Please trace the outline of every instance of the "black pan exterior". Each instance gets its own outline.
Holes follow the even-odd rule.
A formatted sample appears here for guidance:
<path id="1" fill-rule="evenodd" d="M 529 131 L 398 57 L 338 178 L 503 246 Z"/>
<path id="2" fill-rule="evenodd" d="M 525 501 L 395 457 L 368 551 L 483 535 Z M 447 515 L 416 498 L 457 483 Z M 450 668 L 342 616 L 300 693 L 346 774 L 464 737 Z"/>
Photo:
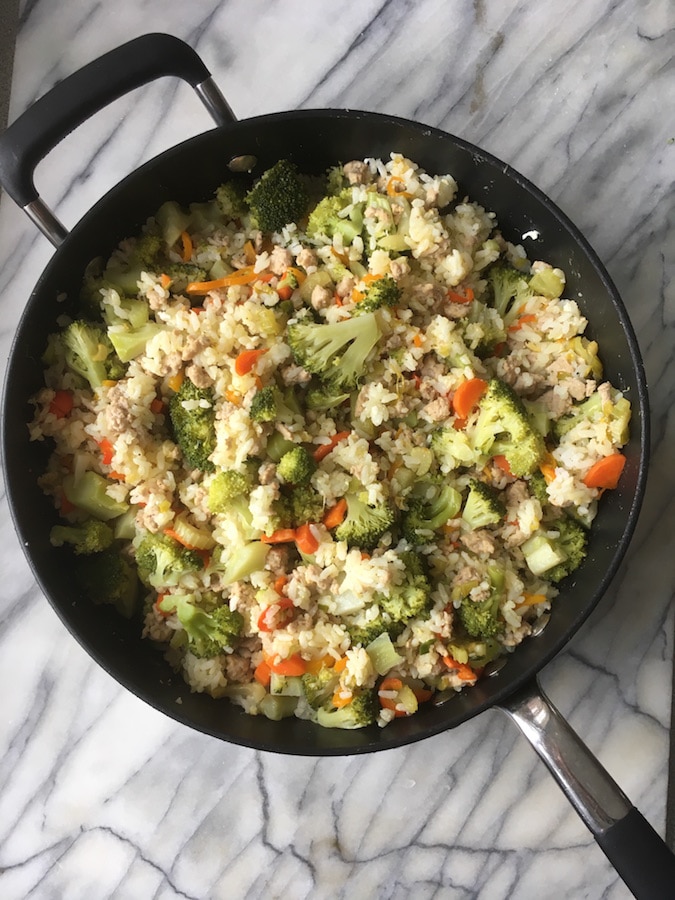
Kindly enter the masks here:
<path id="1" fill-rule="evenodd" d="M 34 290 L 21 321 L 10 357 L 3 400 L 3 450 L 7 490 L 15 524 L 38 583 L 66 626 L 98 663 L 133 693 L 180 722 L 224 740 L 264 750 L 300 755 L 334 755 L 367 752 L 399 746 L 450 729 L 498 702 L 534 676 L 564 645 L 593 610 L 617 569 L 635 527 L 646 479 L 648 448 L 648 410 L 644 372 L 635 336 L 621 301 L 604 268 L 581 234 L 544 194 L 502 162 L 462 140 L 426 126 L 372 113 L 330 110 L 283 113 L 251 119 L 198 136 L 153 159 L 111 190 L 78 224 L 54 256 Z M 391 151 L 401 152 L 432 173 L 451 173 L 459 183 L 459 193 L 495 212 L 505 238 L 525 245 L 531 259 L 542 259 L 564 269 L 569 280 L 566 295 L 576 300 L 591 323 L 586 334 L 600 342 L 606 377 L 625 393 L 633 405 L 632 436 L 626 449 L 627 463 L 619 488 L 605 496 L 591 535 L 588 559 L 562 589 L 554 604 L 552 619 L 541 637 L 524 641 L 499 673 L 437 707 L 427 704 L 413 718 L 395 720 L 385 729 L 373 728 L 356 731 L 327 730 L 292 718 L 279 723 L 247 715 L 227 702 L 192 693 L 148 641 L 141 641 L 139 620 L 125 621 L 109 608 L 94 607 L 77 592 L 62 550 L 52 548 L 47 537 L 56 513 L 36 484 L 50 450 L 46 443 L 29 443 L 26 424 L 34 413 L 28 399 L 42 387 L 40 357 L 57 316 L 68 311 L 68 304 L 56 303 L 60 292 L 76 298 L 84 269 L 91 258 L 108 255 L 120 240 L 134 234 L 166 199 L 185 203 L 207 199 L 228 175 L 227 162 L 241 153 L 258 157 L 257 175 L 282 157 L 292 159 L 303 172 L 321 174 L 329 165 L 365 157 L 387 157 Z M 537 232 L 538 239 L 522 239 L 527 232 Z"/>

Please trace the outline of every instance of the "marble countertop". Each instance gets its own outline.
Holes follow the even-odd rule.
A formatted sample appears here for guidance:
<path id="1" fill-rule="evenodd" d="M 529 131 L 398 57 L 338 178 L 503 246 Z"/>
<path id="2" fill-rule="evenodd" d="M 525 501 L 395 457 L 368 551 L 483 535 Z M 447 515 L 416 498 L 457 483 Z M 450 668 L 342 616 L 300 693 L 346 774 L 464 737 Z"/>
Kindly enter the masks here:
<path id="1" fill-rule="evenodd" d="M 392 113 L 446 129 L 486 148 L 535 182 L 580 226 L 607 266 L 625 301 L 645 358 L 654 421 L 650 484 L 637 531 L 621 570 L 589 622 L 541 676 L 548 694 L 646 817 L 663 835 L 667 784 L 672 644 L 674 494 L 675 295 L 672 191 L 675 157 L 673 122 L 666 109 L 675 89 L 672 55 L 675 14 L 670 0 L 561 0 L 555 3 L 473 0 L 349 0 L 338 7 L 325 1 L 195 0 L 189 4 L 27 0 L 21 6 L 9 120 L 60 79 L 102 52 L 146 31 L 163 30 L 185 39 L 200 52 L 239 117 L 297 107 L 352 107 Z M 317 759 L 276 756 L 224 744 L 191 731 L 143 705 L 98 668 L 65 630 L 34 583 L 13 530 L 4 491 L 0 503 L 0 895 L 5 898 L 313 898 L 596 898 L 624 898 L 630 895 L 517 730 L 495 710 L 420 744 L 367 757 Z M 73 134 L 38 168 L 40 192 L 67 226 L 130 170 L 175 142 L 212 126 L 187 87 L 163 80 L 118 101 Z M 0 359 L 4 367 L 21 309 L 53 249 L 5 196 L 0 207 Z"/>

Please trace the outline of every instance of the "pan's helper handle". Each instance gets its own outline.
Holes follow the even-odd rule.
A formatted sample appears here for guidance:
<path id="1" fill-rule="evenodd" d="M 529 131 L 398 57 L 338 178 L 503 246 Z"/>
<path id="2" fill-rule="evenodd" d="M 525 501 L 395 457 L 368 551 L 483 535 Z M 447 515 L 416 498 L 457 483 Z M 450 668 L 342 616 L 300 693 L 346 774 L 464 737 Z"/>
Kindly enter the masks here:
<path id="1" fill-rule="evenodd" d="M 69 233 L 40 198 L 33 181 L 35 167 L 61 140 L 93 114 L 128 92 L 160 77 L 173 76 L 183 79 L 193 87 L 217 124 L 226 125 L 236 121 L 234 114 L 201 59 L 191 47 L 174 36 L 158 33 L 139 37 L 101 56 L 60 82 L 19 117 L 0 137 L 0 183 L 11 197 L 29 216 L 52 243 L 57 247 Z"/>
<path id="2" fill-rule="evenodd" d="M 535 680 L 510 698 L 499 707 L 513 720 L 541 758 L 591 832 L 613 866 L 638 900 L 671 900 L 675 895 L 675 856 L 651 826 L 632 804 L 615 782 L 545 695 Z"/>

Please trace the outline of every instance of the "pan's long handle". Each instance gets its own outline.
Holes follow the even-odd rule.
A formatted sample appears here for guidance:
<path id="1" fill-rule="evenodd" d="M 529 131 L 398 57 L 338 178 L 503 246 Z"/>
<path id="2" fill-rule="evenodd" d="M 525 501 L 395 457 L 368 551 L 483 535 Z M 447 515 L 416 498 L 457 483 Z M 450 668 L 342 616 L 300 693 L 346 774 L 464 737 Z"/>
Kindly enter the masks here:
<path id="1" fill-rule="evenodd" d="M 201 59 L 191 47 L 174 36 L 157 33 L 139 37 L 109 52 L 85 66 L 59 83 L 21 115 L 0 137 L 0 183 L 11 197 L 29 216 L 56 247 L 66 238 L 67 231 L 38 195 L 33 179 L 35 167 L 50 150 L 79 125 L 96 112 L 126 93 L 162 76 L 176 76 L 188 82 L 195 90 L 218 126 L 236 122 L 234 114 Z"/>
<path id="2" fill-rule="evenodd" d="M 642 815 L 632 805 L 623 792 L 545 695 L 535 680 L 510 698 L 499 707 L 513 720 L 541 758 L 583 820 L 618 873 L 638 900 L 671 900 L 675 895 L 675 856 Z"/>

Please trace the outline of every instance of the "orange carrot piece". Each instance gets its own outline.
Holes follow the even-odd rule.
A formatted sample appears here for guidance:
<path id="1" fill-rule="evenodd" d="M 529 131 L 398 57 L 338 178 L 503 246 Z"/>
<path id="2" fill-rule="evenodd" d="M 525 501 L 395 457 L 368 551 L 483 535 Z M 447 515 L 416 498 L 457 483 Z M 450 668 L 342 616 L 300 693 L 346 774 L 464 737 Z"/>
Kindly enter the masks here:
<path id="1" fill-rule="evenodd" d="M 520 330 L 523 326 L 523 325 L 536 320 L 536 315 L 532 314 L 527 314 L 521 316 L 506 329 L 510 332 L 514 332 Z"/>
<path id="2" fill-rule="evenodd" d="M 284 596 L 284 589 L 288 581 L 288 577 L 285 575 L 281 575 L 275 580 L 274 584 L 274 588 L 275 592 L 281 596 Z"/>
<path id="3" fill-rule="evenodd" d="M 346 667 L 348 659 L 345 655 L 336 661 L 333 667 L 334 671 L 338 673 L 342 672 Z"/>
<path id="4" fill-rule="evenodd" d="M 329 443 L 320 445 L 313 453 L 313 457 L 316 462 L 319 462 L 325 458 L 335 447 L 338 443 L 347 438 L 348 438 L 351 432 L 347 431 L 339 432 L 332 436 Z"/>
<path id="5" fill-rule="evenodd" d="M 193 243 L 188 231 L 182 231 L 180 236 L 182 249 L 181 252 L 181 258 L 184 263 L 190 262 L 193 254 Z"/>
<path id="6" fill-rule="evenodd" d="M 228 402 L 232 403 L 237 406 L 240 406 L 242 402 L 242 395 L 237 392 L 233 390 L 228 388 L 225 392 L 225 396 Z"/>
<path id="7" fill-rule="evenodd" d="M 179 371 L 179 372 L 172 376 L 168 379 L 167 383 L 169 387 L 172 391 L 177 392 L 180 388 L 183 382 L 185 376 L 183 371 Z"/>
<path id="8" fill-rule="evenodd" d="M 323 657 L 311 659 L 306 662 L 306 671 L 311 674 L 316 674 L 323 669 L 332 667 L 334 660 L 333 656 L 327 655 L 323 656 Z"/>
<path id="9" fill-rule="evenodd" d="M 264 660 L 259 663 L 259 664 L 254 671 L 254 679 L 259 683 L 265 687 L 269 686 L 271 678 L 271 669 L 268 663 Z"/>
<path id="10" fill-rule="evenodd" d="M 420 334 L 419 333 L 414 335 L 413 342 L 414 346 L 418 348 L 422 346 L 423 342 L 423 340 Z"/>
<path id="11" fill-rule="evenodd" d="M 550 484 L 555 478 L 555 465 L 548 463 L 542 463 L 539 468 L 547 484 Z"/>
<path id="12" fill-rule="evenodd" d="M 101 456 L 103 464 L 109 466 L 112 461 L 114 450 L 113 445 L 106 437 L 97 443 L 101 451 Z"/>
<path id="13" fill-rule="evenodd" d="M 487 382 L 479 378 L 473 378 L 465 381 L 458 387 L 453 396 L 452 401 L 452 405 L 456 416 L 460 419 L 466 420 L 487 389 Z"/>
<path id="14" fill-rule="evenodd" d="M 274 532 L 270 535 L 263 534 L 261 537 L 261 542 L 269 544 L 284 543 L 289 543 L 294 541 L 296 536 L 295 530 L 291 528 L 284 529 L 280 529 Z"/>
<path id="15" fill-rule="evenodd" d="M 281 301 L 286 301 L 290 300 L 294 290 L 292 286 L 287 284 L 277 288 L 277 293 Z"/>
<path id="16" fill-rule="evenodd" d="M 302 553 L 308 555 L 315 553 L 319 546 L 319 542 L 312 532 L 310 524 L 304 524 L 295 529 L 295 541 L 297 549 Z"/>
<path id="17" fill-rule="evenodd" d="M 497 455 L 492 458 L 493 463 L 500 469 L 508 475 L 512 475 L 513 474 L 510 468 L 508 461 L 504 455 Z"/>
<path id="18" fill-rule="evenodd" d="M 243 250 L 246 262 L 247 262 L 248 266 L 254 266 L 256 259 L 256 252 L 252 243 L 249 239 L 244 245 Z"/>
<path id="19" fill-rule="evenodd" d="M 253 266 L 247 266 L 221 278 L 210 281 L 202 282 L 190 282 L 185 289 L 187 294 L 206 294 L 213 290 L 224 288 L 233 285 L 242 285 L 249 284 L 259 281 L 268 281 L 275 276 L 271 273 L 256 273 Z"/>
<path id="20" fill-rule="evenodd" d="M 333 706 L 338 709 L 343 708 L 350 704 L 354 698 L 351 692 L 343 692 L 338 690 L 334 693 L 331 701 Z"/>
<path id="21" fill-rule="evenodd" d="M 49 405 L 49 412 L 59 418 L 63 418 L 69 415 L 73 408 L 74 404 L 74 400 L 72 392 L 67 390 L 56 390 L 54 396 Z"/>
<path id="22" fill-rule="evenodd" d="M 160 277 L 160 284 L 163 289 L 168 289 L 172 282 L 171 278 L 168 274 L 164 273 Z"/>
<path id="23" fill-rule="evenodd" d="M 271 671 L 282 676 L 294 677 L 302 675 L 307 671 L 307 666 L 305 660 L 297 653 L 283 659 L 276 657 L 268 657 L 266 661 Z"/>
<path id="24" fill-rule="evenodd" d="M 535 594 L 524 592 L 523 595 L 523 600 L 517 606 L 528 606 L 537 605 L 546 601 L 546 596 L 543 594 Z"/>
<path id="25" fill-rule="evenodd" d="M 176 541 L 187 549 L 190 550 L 196 550 L 194 551 L 201 549 L 189 543 L 178 533 L 173 529 L 168 527 L 163 529 L 163 533 L 168 537 Z"/>
<path id="26" fill-rule="evenodd" d="M 599 460 L 591 466 L 583 480 L 584 484 L 589 488 L 606 489 L 613 489 L 617 487 L 619 479 L 625 466 L 626 458 L 622 453 L 617 452 Z"/>
<path id="27" fill-rule="evenodd" d="M 413 195 L 409 192 L 405 191 L 405 183 L 403 178 L 399 176 L 393 176 L 389 178 L 386 187 L 386 192 L 391 197 L 395 197 L 399 196 L 407 198 L 412 198 Z M 402 185 L 402 189 L 399 189 L 398 185 Z"/>
<path id="28" fill-rule="evenodd" d="M 251 372 L 260 357 L 269 351 L 265 348 L 243 351 L 235 358 L 235 368 L 236 374 L 242 376 Z"/>
<path id="29" fill-rule="evenodd" d="M 331 509 L 327 511 L 323 518 L 323 523 L 327 529 L 335 528 L 343 522 L 346 516 L 347 510 L 347 499 L 341 498 Z"/>
<path id="30" fill-rule="evenodd" d="M 165 408 L 163 401 L 160 398 L 156 397 L 151 401 L 150 407 L 151 411 L 155 414 L 159 414 L 164 412 Z"/>
<path id="31" fill-rule="evenodd" d="M 433 691 L 423 688 L 413 688 L 413 692 L 418 702 L 419 703 L 428 702 L 433 696 Z"/>
<path id="32" fill-rule="evenodd" d="M 473 302 L 474 294 L 472 289 L 468 288 L 464 294 L 461 294 L 452 290 L 448 290 L 448 298 L 454 303 L 467 304 Z"/>
<path id="33" fill-rule="evenodd" d="M 466 664 L 458 663 L 452 656 L 447 656 L 442 659 L 448 669 L 455 670 L 458 677 L 464 681 L 472 681 L 476 679 L 476 674 L 472 668 Z"/>

